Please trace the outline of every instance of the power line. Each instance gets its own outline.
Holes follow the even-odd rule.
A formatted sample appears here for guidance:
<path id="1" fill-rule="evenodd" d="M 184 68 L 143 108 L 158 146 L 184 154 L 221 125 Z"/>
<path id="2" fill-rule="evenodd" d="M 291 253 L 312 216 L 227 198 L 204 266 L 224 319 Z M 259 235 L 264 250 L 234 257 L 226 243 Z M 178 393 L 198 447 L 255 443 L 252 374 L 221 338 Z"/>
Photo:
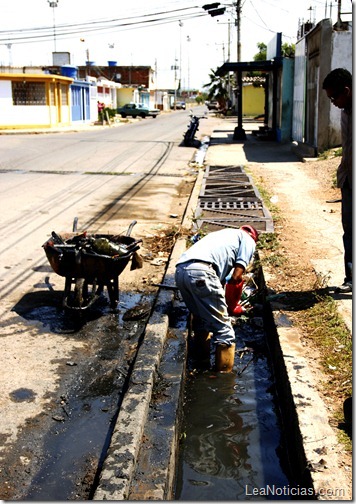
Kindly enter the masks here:
<path id="1" fill-rule="evenodd" d="M 197 13 L 181 12 L 199 8 L 195 6 L 184 8 L 171 10 L 171 11 L 151 13 L 138 16 L 126 17 L 119 19 L 98 20 L 75 24 L 64 24 L 56 26 L 57 36 L 63 38 L 67 38 L 72 35 L 86 33 L 115 30 L 119 29 L 123 30 L 127 29 L 144 28 L 151 26 L 176 22 L 179 20 L 187 20 L 207 15 L 206 13 L 196 12 Z M 25 29 L 0 31 L 0 42 L 11 43 L 22 43 L 46 40 L 52 36 L 53 32 L 53 27 L 36 27 Z M 174 14 L 168 17 L 167 14 Z M 166 17 L 159 17 L 164 15 Z"/>
<path id="2" fill-rule="evenodd" d="M 90 20 L 85 22 L 77 23 L 71 23 L 57 24 L 58 28 L 74 27 L 107 23 L 127 21 L 132 20 L 155 16 L 160 16 L 170 14 L 175 12 L 179 12 L 199 8 L 196 6 L 192 6 L 194 7 L 189 7 L 177 9 L 174 9 L 170 11 L 166 11 L 158 12 L 147 14 L 141 14 L 137 16 L 130 16 L 121 18 L 107 19 L 103 18 L 103 19 Z M 0 34 L 5 34 L 21 32 L 44 30 L 53 28 L 50 26 L 27 28 L 7 30 L 0 30 Z"/>
<path id="3" fill-rule="evenodd" d="M 184 16 L 177 16 L 164 20 L 160 19 L 156 20 L 146 21 L 144 25 L 139 23 L 127 23 L 109 26 L 110 27 L 101 27 L 77 29 L 71 31 L 61 32 L 56 32 L 56 37 L 63 39 L 73 38 L 74 35 L 105 32 L 106 33 L 117 32 L 119 28 L 122 31 L 137 29 L 147 28 L 152 25 L 157 26 L 165 24 L 174 23 L 183 20 L 197 18 L 205 15 L 203 14 L 196 14 L 198 15 Z M 0 38 L 0 43 L 13 43 L 13 44 L 42 42 L 53 38 L 53 27 L 51 32 L 43 34 L 23 36 L 17 38 L 13 37 L 13 38 L 6 37 Z"/>

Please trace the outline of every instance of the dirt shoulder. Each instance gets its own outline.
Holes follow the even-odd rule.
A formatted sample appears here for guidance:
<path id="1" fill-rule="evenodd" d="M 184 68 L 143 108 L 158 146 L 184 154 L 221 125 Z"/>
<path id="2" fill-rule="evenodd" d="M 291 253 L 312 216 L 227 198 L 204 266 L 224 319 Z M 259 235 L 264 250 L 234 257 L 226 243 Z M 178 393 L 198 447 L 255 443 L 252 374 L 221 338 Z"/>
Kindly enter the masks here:
<path id="1" fill-rule="evenodd" d="M 276 300 L 276 305 L 280 311 L 288 316 L 300 333 L 308 366 L 314 378 L 318 392 L 326 406 L 329 423 L 340 440 L 339 468 L 352 487 L 352 457 L 350 432 L 346 433 L 343 415 L 343 402 L 350 394 L 352 384 L 351 353 L 345 365 L 339 360 L 336 365 L 331 359 L 345 349 L 344 341 L 340 341 L 338 332 L 341 328 L 351 347 L 352 332 L 352 300 L 350 294 L 342 296 L 335 294 L 334 287 L 343 283 L 343 255 L 341 213 L 340 194 L 339 189 L 333 187 L 333 181 L 340 157 L 331 157 L 326 159 L 287 164 L 272 163 L 268 164 L 252 163 L 247 166 L 256 183 L 269 195 L 267 202 L 275 216 L 275 228 L 278 244 L 275 250 L 265 252 L 265 258 L 270 256 L 270 262 L 264 265 L 270 296 Z M 322 340 L 319 335 L 321 326 L 328 323 L 326 310 L 336 309 L 332 315 L 335 320 L 335 331 L 330 340 Z"/>

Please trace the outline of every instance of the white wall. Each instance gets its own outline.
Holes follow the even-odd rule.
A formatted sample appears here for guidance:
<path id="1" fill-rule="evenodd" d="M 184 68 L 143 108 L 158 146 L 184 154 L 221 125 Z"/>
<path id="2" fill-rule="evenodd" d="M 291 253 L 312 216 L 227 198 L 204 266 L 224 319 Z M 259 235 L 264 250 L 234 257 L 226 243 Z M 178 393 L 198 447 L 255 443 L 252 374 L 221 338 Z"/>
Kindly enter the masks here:
<path id="1" fill-rule="evenodd" d="M 346 32 L 340 32 L 334 31 L 332 35 L 331 69 L 332 70 L 336 68 L 345 68 L 352 73 L 352 63 L 353 59 L 352 42 L 352 31 Z M 333 131 L 341 131 L 340 120 L 340 109 L 334 106 L 332 106 L 330 110 L 330 125 Z M 341 143 L 341 132 L 339 137 Z"/>

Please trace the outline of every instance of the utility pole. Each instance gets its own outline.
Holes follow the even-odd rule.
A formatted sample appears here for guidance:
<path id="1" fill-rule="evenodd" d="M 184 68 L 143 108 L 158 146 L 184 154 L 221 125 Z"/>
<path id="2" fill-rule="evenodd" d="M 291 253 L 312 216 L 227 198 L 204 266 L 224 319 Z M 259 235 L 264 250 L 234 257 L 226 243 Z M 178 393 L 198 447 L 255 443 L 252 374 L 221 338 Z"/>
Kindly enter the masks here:
<path id="1" fill-rule="evenodd" d="M 241 0 L 237 0 L 236 7 L 236 17 L 237 37 L 237 62 L 241 62 L 241 44 L 240 40 L 241 26 Z"/>
<path id="2" fill-rule="evenodd" d="M 177 71 L 179 68 L 177 64 L 178 60 L 175 53 L 174 63 L 175 64 L 171 66 L 171 70 L 174 70 L 174 110 L 176 110 L 177 92 Z"/>
<path id="3" fill-rule="evenodd" d="M 245 140 L 246 136 L 245 132 L 242 126 L 242 72 L 238 69 L 236 73 L 237 89 L 237 108 L 238 124 L 234 131 L 233 140 Z M 241 0 L 237 0 L 236 5 L 236 16 L 237 38 L 237 62 L 241 62 L 241 44 L 240 40 L 241 24 Z"/>

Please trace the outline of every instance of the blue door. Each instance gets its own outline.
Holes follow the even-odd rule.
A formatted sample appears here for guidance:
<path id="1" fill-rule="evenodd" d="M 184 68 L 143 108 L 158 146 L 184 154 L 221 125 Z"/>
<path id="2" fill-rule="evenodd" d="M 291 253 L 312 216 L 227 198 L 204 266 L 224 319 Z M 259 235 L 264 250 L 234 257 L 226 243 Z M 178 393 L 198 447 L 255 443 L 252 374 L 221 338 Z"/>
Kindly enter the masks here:
<path id="1" fill-rule="evenodd" d="M 83 82 L 79 84 L 75 83 L 71 85 L 72 101 L 72 108 L 71 106 L 72 114 L 72 121 L 90 121 L 90 92 L 89 85 Z"/>
<path id="2" fill-rule="evenodd" d="M 74 84 L 71 85 L 72 101 L 72 121 L 79 121 L 83 120 L 83 116 L 82 95 L 82 90 L 81 86 L 78 86 Z"/>

